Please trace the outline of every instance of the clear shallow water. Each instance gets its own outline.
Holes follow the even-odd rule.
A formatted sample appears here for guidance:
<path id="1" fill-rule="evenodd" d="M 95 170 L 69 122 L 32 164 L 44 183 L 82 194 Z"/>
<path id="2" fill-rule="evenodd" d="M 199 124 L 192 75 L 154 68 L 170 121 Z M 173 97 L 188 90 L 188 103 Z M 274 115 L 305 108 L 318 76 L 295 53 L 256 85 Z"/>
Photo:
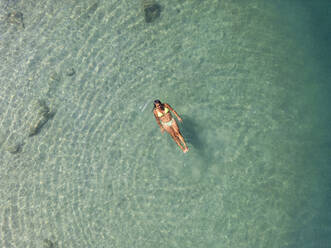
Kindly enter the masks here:
<path id="1" fill-rule="evenodd" d="M 119 1 L 85 1 L 64 3 L 49 1 L 32 4 L 26 1 L 11 1 L 1 9 L 0 68 L 1 77 L 0 94 L 0 160 L 0 247 L 46 247 L 52 244 L 61 247 L 329 247 L 331 230 L 330 201 L 330 115 L 329 111 L 330 81 L 327 25 L 330 6 L 323 1 L 312 4 L 274 2 L 270 5 L 257 0 L 248 4 L 242 1 L 174 1 L 160 2 L 163 8 L 160 19 L 150 25 L 145 23 L 140 3 L 123 3 Z M 170 103 L 185 120 L 181 128 L 190 145 L 190 153 L 183 155 L 168 135 L 161 135 L 151 113 L 152 101 L 155 97 Z M 39 135 L 28 137 L 30 126 L 40 119 L 38 99 L 43 99 L 55 115 L 41 129 Z M 23 12 L 25 28 L 9 23 L 5 16 L 14 10 Z M 10 153 L 15 145 L 21 145 L 21 151 L 16 154 Z M 69 77 L 71 67 L 76 73 Z"/>

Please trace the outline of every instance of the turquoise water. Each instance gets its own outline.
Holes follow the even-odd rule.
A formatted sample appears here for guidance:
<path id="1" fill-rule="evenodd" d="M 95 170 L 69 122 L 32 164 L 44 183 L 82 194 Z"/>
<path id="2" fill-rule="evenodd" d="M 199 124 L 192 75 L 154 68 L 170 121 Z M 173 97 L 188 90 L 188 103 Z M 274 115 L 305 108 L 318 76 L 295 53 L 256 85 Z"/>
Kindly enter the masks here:
<path id="1" fill-rule="evenodd" d="M 259 0 L 249 1 L 161 1 L 161 17 L 151 23 L 145 23 L 141 2 L 113 1 L 14 1 L 0 1 L 0 128 L 0 247 L 201 247 L 206 248 L 231 247 L 331 247 L 330 122 L 330 31 L 330 3 L 326 1 L 292 1 L 288 3 L 279 0 L 269 3 Z M 170 104 L 183 118 L 181 129 L 190 149 L 189 153 L 183 154 L 169 136 L 160 132 L 152 113 L 152 101 L 157 98 Z M 22 12 L 23 19 L 8 18 L 8 14 Z M 38 132 L 29 136 L 36 126 Z M 51 119 L 45 113 L 54 113 Z"/>

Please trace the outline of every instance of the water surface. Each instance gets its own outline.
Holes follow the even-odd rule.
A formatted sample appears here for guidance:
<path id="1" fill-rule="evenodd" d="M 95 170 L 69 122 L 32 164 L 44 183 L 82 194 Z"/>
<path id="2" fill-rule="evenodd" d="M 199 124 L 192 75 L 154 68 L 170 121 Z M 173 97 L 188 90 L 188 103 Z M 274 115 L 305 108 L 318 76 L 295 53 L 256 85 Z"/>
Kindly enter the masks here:
<path id="1" fill-rule="evenodd" d="M 330 188 L 330 75 L 329 44 L 330 4 L 325 1 L 311 3 L 275 1 L 271 4 L 263 1 L 161 1 L 161 17 L 152 23 L 145 23 L 141 2 L 109 1 L 41 1 L 37 3 L 22 1 L 1 1 L 0 72 L 0 247 L 9 247 L 250 247 L 329 247 L 331 241 Z M 152 101 L 157 98 L 169 103 L 185 120 L 180 127 L 190 147 L 189 153 L 183 154 L 169 136 L 160 132 L 152 114 Z M 54 113 L 35 136 L 28 137 L 31 127 L 40 121 L 41 101 Z M 23 13 L 24 26 L 7 18 L 13 11 Z"/>

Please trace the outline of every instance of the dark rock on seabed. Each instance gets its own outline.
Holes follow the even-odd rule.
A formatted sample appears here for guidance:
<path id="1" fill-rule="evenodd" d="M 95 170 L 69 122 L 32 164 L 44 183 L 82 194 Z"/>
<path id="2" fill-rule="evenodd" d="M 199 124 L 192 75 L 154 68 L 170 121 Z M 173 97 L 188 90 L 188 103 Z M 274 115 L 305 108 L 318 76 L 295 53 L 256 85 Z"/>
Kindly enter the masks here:
<path id="1" fill-rule="evenodd" d="M 37 118 L 32 124 L 30 127 L 28 134 L 29 137 L 33 136 L 39 133 L 42 128 L 48 121 L 49 120 L 54 117 L 55 113 L 54 111 L 50 111 L 50 108 L 49 108 L 44 100 L 39 100 L 38 103 Z"/>
<path id="2" fill-rule="evenodd" d="M 8 145 L 6 148 L 7 151 L 12 154 L 16 154 L 21 152 L 22 151 L 23 143 L 14 143 L 16 144 Z"/>
<path id="3" fill-rule="evenodd" d="M 71 76 L 75 75 L 76 72 L 75 72 L 74 68 L 68 68 L 65 73 L 66 73 L 67 76 Z"/>
<path id="4" fill-rule="evenodd" d="M 23 28 L 24 29 L 25 27 L 23 18 L 23 14 L 22 12 L 14 11 L 9 13 L 8 14 L 6 19 L 8 23 L 16 25 Z"/>
<path id="5" fill-rule="evenodd" d="M 148 23 L 154 22 L 156 19 L 160 17 L 161 11 L 161 6 L 157 3 L 152 0 L 144 0 L 143 3 L 143 8 L 145 16 L 145 21 Z"/>

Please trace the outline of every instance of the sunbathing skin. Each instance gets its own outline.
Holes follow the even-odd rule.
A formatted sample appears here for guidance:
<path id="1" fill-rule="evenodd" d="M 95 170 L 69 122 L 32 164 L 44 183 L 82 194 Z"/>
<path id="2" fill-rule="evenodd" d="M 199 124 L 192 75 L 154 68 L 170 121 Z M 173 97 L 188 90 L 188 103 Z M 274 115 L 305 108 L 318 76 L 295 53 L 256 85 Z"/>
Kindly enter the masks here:
<path id="1" fill-rule="evenodd" d="M 157 122 L 160 128 L 162 133 L 165 131 L 167 131 L 182 150 L 185 154 L 188 150 L 188 148 L 180 131 L 177 124 L 175 119 L 172 117 L 171 112 L 175 115 L 180 122 L 182 122 L 182 120 L 175 110 L 168 104 L 166 103 L 161 103 L 160 100 L 155 100 L 154 103 L 154 107 L 153 112 Z"/>

